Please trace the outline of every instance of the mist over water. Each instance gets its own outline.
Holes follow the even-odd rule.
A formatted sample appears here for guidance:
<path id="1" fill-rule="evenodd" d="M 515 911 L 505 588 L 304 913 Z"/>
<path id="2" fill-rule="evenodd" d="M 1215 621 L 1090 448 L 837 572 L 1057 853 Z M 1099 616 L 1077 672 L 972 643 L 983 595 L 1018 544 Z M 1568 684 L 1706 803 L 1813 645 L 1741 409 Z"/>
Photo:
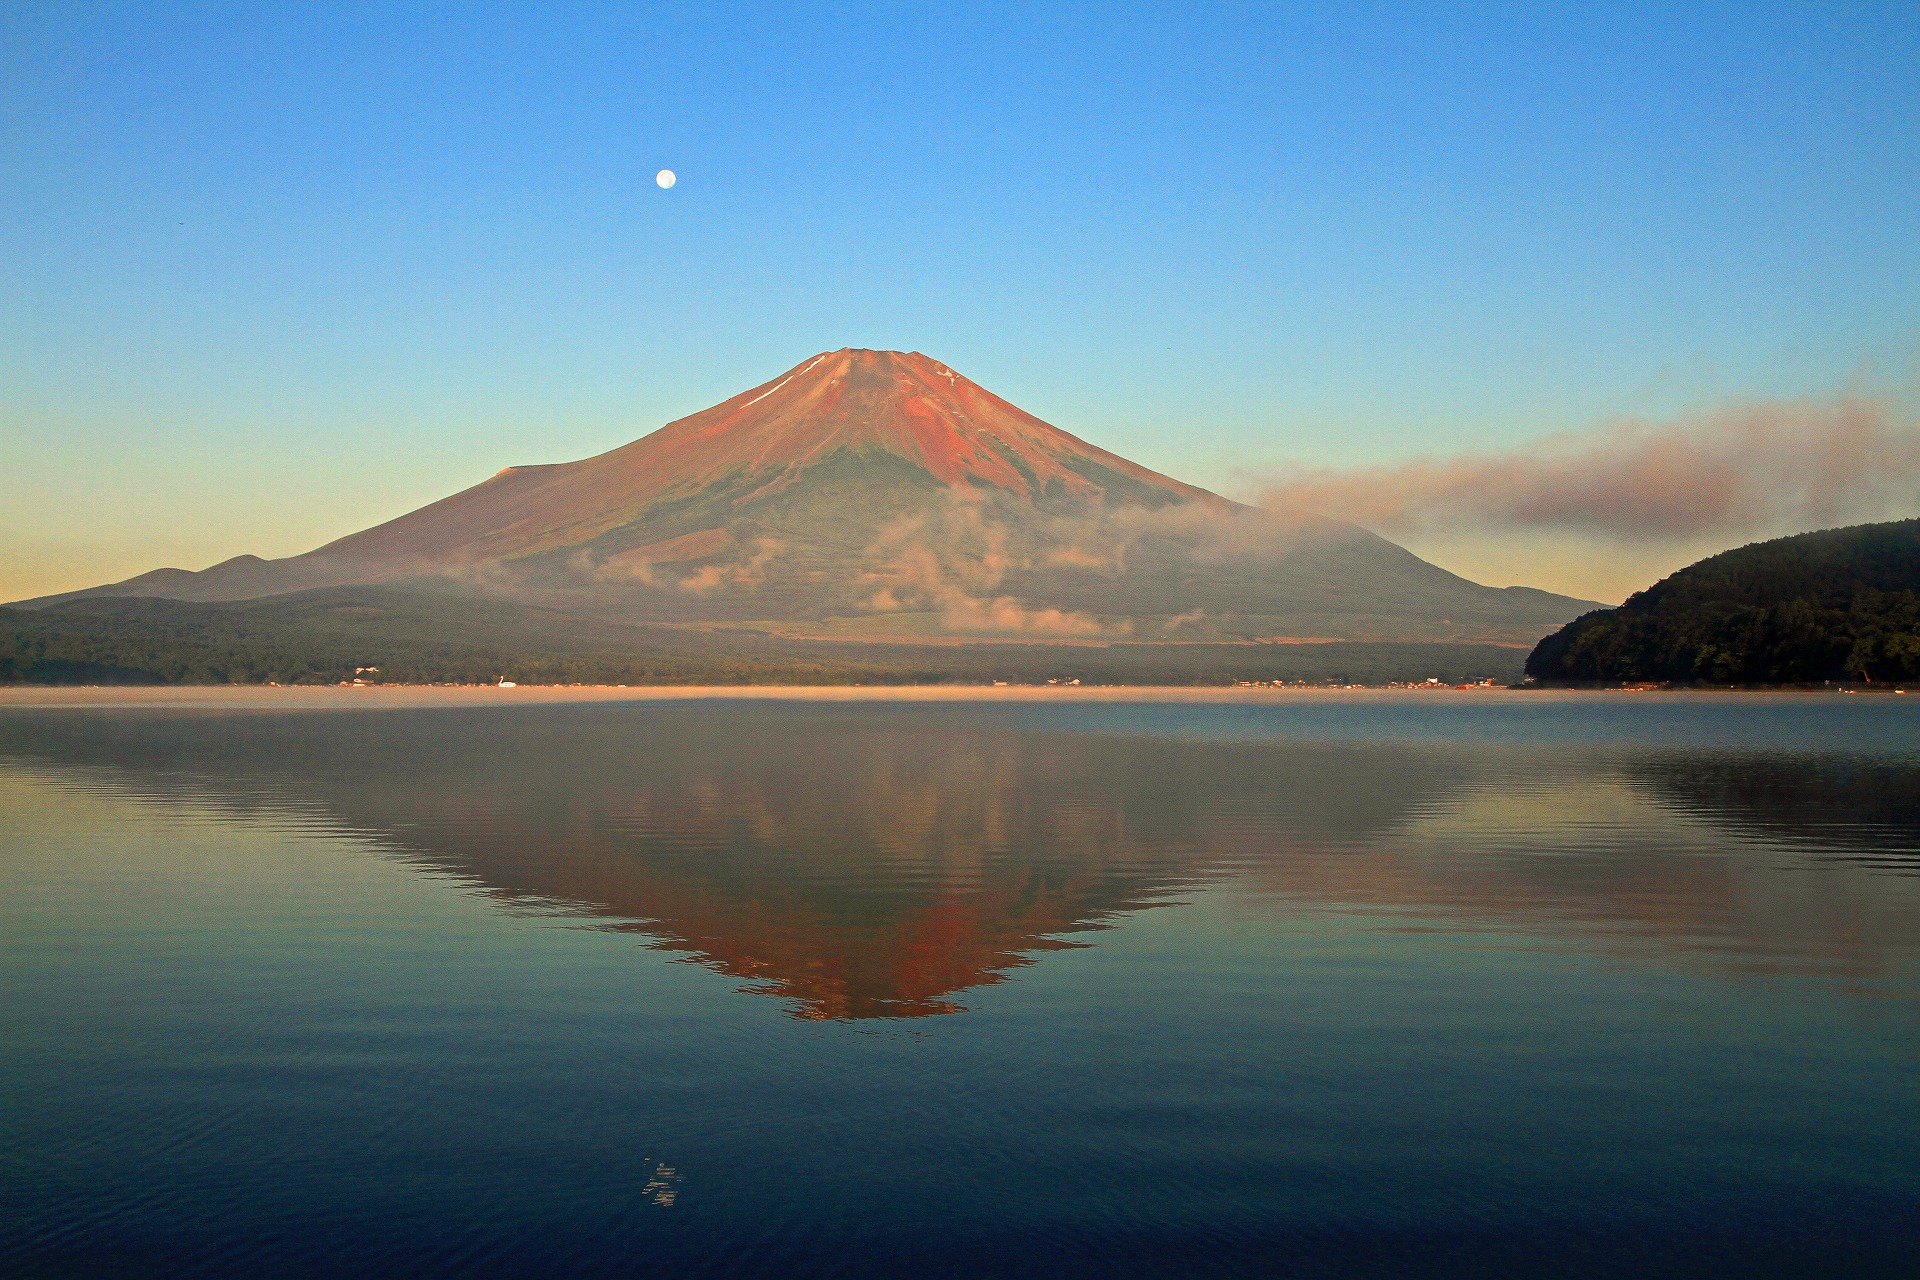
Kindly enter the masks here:
<path id="1" fill-rule="evenodd" d="M 0 1176 L 0 1269 L 11 1273 L 515 1274 L 667 1268 L 690 1274 L 1191 1274 L 1196 1268 L 1315 1274 L 1898 1274 L 1920 1243 L 1920 712 L 1890 698 L 1300 698 L 1224 705 L 641 702 L 320 713 L 0 708 Z"/>

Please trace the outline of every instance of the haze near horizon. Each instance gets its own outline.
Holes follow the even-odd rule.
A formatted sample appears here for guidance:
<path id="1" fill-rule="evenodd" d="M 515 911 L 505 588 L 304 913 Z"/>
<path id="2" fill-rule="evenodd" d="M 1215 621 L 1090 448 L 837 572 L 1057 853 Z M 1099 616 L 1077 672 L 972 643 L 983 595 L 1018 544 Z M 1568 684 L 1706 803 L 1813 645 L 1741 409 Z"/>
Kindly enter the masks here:
<path id="1" fill-rule="evenodd" d="M 503 467 L 586 458 L 644 435 L 819 351 L 854 346 L 926 351 L 1060 428 L 1157 471 L 1240 499 L 1304 506 L 1370 528 L 1467 577 L 1610 600 L 1722 546 L 1827 523 L 1913 514 L 1916 184 L 1915 25 L 1901 6 L 1565 16 L 1499 10 L 1031 9 L 743 11 L 380 8 L 335 15 L 220 8 L 19 8 L 0 18 L 1 242 L 12 268 L 0 277 L 0 599 L 87 587 L 157 567 L 299 553 L 476 483 Z"/>

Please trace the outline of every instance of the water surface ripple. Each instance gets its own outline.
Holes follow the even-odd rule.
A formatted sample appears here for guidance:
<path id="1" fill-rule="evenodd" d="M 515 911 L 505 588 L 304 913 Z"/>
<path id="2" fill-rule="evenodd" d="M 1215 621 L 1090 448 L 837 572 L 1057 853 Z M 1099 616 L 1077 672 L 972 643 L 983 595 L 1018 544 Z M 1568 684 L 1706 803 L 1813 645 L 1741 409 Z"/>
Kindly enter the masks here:
<path id="1" fill-rule="evenodd" d="M 10 1275 L 1132 1275 L 1911 1275 L 1920 1266 L 1920 708 L 1889 698 L 1487 698 L 1163 704 L 648 702 L 334 712 L 0 705 L 0 1271 Z"/>

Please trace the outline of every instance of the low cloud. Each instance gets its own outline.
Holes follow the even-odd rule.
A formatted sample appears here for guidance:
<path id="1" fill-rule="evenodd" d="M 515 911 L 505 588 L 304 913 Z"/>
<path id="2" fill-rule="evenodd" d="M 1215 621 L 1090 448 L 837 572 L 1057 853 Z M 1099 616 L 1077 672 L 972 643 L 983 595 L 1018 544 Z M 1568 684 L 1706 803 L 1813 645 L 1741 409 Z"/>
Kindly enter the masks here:
<path id="1" fill-rule="evenodd" d="M 525 585 L 522 573 L 498 561 L 468 561 L 453 564 L 421 566 L 421 571 L 437 575 L 490 594 L 501 595 L 512 595 Z"/>
<path id="2" fill-rule="evenodd" d="M 1226 502 L 1192 502 L 1155 508 L 1120 506 L 1108 509 L 1095 516 L 1055 518 L 1047 523 L 1047 534 L 1059 544 L 1044 555 L 1041 562 L 1048 567 L 1111 576 L 1123 575 L 1142 550 L 1178 548 L 1179 555 L 1201 565 L 1214 565 L 1236 560 L 1276 558 L 1327 533 L 1327 523 L 1315 515 L 1254 508 Z"/>
<path id="3" fill-rule="evenodd" d="M 1029 609 L 1011 595 L 985 599 L 950 590 L 936 597 L 942 609 L 942 623 L 949 630 L 964 632 L 982 631 L 1060 636 L 1095 636 L 1106 630 L 1097 619 L 1085 613 L 1051 608 Z"/>
<path id="4" fill-rule="evenodd" d="M 577 577 L 605 582 L 634 583 L 651 586 L 656 584 L 653 563 L 644 559 L 620 556 L 598 561 L 589 551 L 583 550 L 568 558 L 567 565 L 570 572 Z"/>
<path id="5" fill-rule="evenodd" d="M 1069 545 L 1050 550 L 1045 557 L 1045 563 L 1052 566 L 1087 570 L 1092 572 L 1115 573 L 1124 570 L 1123 546 L 1110 555 L 1104 555 L 1079 546 Z"/>
<path id="6" fill-rule="evenodd" d="M 1092 636 L 1129 627 L 1108 628 L 1090 614 L 1053 608 L 1031 609 L 1011 595 L 996 592 L 1008 571 L 1029 566 L 1010 551 L 1007 528 L 986 516 L 978 500 L 961 493 L 935 518 L 911 517 L 883 529 L 866 553 L 878 566 L 869 576 L 878 584 L 867 604 L 880 613 L 911 608 L 938 610 L 943 628 L 958 632 L 990 632 L 1061 636 Z"/>
<path id="7" fill-rule="evenodd" d="M 705 565 L 679 581 L 677 585 L 681 590 L 700 595 L 722 588 L 752 589 L 763 584 L 767 576 L 767 565 L 786 552 L 786 544 L 778 539 L 760 538 L 755 540 L 748 555 L 740 560 Z"/>
<path id="8" fill-rule="evenodd" d="M 1752 537 L 1920 514 L 1920 423 L 1890 400 L 1847 395 L 1827 400 L 1749 402 L 1672 422 L 1627 421 L 1590 432 L 1555 436 L 1520 449 L 1417 460 L 1392 466 L 1308 472 L 1267 487 L 1259 502 L 1274 511 L 1312 511 L 1365 526 L 1387 536 L 1450 530 L 1529 530 L 1630 542 L 1672 542 L 1713 537 Z"/>

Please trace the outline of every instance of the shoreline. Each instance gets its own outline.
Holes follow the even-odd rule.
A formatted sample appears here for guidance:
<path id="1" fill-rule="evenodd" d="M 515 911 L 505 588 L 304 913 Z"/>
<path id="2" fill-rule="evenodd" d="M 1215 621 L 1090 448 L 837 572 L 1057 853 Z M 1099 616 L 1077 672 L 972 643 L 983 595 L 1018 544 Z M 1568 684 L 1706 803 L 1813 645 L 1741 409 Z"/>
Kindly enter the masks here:
<path id="1" fill-rule="evenodd" d="M 1852 689 L 1716 689 L 1439 687 L 1329 686 L 1289 687 L 1254 686 L 842 685 L 627 686 L 609 685 L 527 685 L 502 688 L 494 685 L 314 685 L 16 686 L 0 687 L 0 708 L 82 709 L 86 708 L 367 710 L 443 706 L 519 706 L 617 702 L 780 701 L 834 703 L 920 702 L 931 703 L 996 702 L 1254 704 L 1288 701 L 1386 701 L 1412 698 L 1427 702 L 1467 698 L 1527 702 L 1655 697 L 1664 700 L 1719 699 L 1729 695 L 1774 698 L 1826 697 L 1860 692 Z M 1903 696 L 1905 691 L 1886 690 L 1886 696 Z"/>

